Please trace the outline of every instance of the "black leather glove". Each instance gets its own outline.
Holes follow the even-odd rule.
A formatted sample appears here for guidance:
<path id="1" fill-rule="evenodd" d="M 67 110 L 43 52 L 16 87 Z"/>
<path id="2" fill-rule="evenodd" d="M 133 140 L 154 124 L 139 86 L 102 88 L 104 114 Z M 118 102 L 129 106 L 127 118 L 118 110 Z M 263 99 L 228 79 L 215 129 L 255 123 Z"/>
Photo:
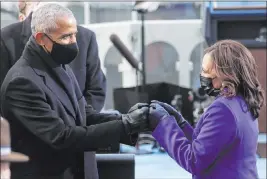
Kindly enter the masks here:
<path id="1" fill-rule="evenodd" d="M 186 122 L 186 121 L 183 117 L 176 109 L 169 105 L 170 104 L 164 103 L 156 100 L 154 100 L 150 102 L 153 104 L 153 103 L 158 104 L 164 108 L 170 115 L 174 116 L 176 120 L 178 125 L 182 128 Z"/>
<path id="2" fill-rule="evenodd" d="M 168 112 L 160 105 L 156 103 L 152 103 L 150 104 L 149 117 L 149 126 L 150 130 L 152 130 L 153 131 L 157 126 L 160 121 L 164 118 L 168 116 L 170 116 Z"/>
<path id="3" fill-rule="evenodd" d="M 125 131 L 128 135 L 132 135 L 137 133 L 144 132 L 148 130 L 148 122 L 149 108 L 149 104 L 143 103 L 137 103 L 137 104 L 130 108 L 130 109 L 127 114 L 122 114 L 122 121 L 124 125 L 125 129 Z"/>

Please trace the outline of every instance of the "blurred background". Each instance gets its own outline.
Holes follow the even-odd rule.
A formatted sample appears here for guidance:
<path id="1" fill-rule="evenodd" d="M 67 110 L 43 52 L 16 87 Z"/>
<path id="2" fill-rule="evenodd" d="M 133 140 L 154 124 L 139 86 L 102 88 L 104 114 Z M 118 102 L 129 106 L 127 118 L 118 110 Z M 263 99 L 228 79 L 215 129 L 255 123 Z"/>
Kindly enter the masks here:
<path id="1" fill-rule="evenodd" d="M 65 6 L 72 10 L 79 24 L 94 31 L 96 34 L 102 68 L 107 78 L 107 97 L 103 111 L 116 109 L 122 112 L 136 102 L 143 100 L 131 94 L 141 87 L 145 88 L 145 99 L 157 98 L 170 103 L 183 113 L 190 122 L 194 125 L 203 111 L 212 102 L 212 98 L 207 97 L 201 90 L 199 81 L 200 67 L 204 49 L 218 40 L 229 38 L 240 41 L 250 49 L 257 61 L 262 85 L 266 90 L 266 2 L 246 1 L 232 2 L 180 2 L 159 2 L 155 7 L 145 12 L 133 10 L 138 3 L 134 2 L 60 2 Z M 121 153 L 134 153 L 138 150 L 145 150 L 144 154 L 135 156 L 135 178 L 140 179 L 152 179 L 191 178 L 190 174 L 182 169 L 157 146 L 152 139 L 151 143 L 141 140 L 138 149 L 127 146 L 121 146 Z M 261 113 L 258 161 L 259 178 L 266 178 L 266 106 Z M 116 34 L 130 51 L 139 63 L 145 70 L 140 75 L 127 61 L 114 46 L 110 40 L 111 34 Z M 1 28 L 18 21 L 18 13 L 17 2 L 1 2 Z M 145 85 L 143 80 L 145 75 Z"/>

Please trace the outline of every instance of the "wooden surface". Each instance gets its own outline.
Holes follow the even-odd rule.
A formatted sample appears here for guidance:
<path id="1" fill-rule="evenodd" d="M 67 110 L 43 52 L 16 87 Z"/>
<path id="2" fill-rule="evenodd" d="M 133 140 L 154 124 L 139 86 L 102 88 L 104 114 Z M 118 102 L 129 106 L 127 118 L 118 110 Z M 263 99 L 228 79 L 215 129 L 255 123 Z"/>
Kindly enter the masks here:
<path id="1" fill-rule="evenodd" d="M 267 57 L 266 59 L 267 49 L 251 49 L 250 50 L 256 61 L 258 68 L 258 73 L 260 82 L 265 92 L 266 93 L 266 81 L 267 77 L 266 70 L 266 63 Z M 266 106 L 264 106 L 261 110 L 259 119 L 259 123 L 260 133 L 266 133 L 266 124 L 267 126 L 266 119 Z M 265 93 L 265 97 L 266 95 Z"/>
<path id="2" fill-rule="evenodd" d="M 257 152 L 258 155 L 262 158 L 266 158 L 267 156 L 266 151 L 267 153 L 266 148 L 266 143 L 258 143 Z"/>

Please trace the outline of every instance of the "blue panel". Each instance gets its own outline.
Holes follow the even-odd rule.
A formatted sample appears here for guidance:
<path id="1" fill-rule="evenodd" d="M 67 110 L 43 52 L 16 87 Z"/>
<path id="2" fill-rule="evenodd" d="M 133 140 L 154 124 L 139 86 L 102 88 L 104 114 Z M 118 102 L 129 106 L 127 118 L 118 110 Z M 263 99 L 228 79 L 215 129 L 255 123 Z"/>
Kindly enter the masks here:
<path id="1" fill-rule="evenodd" d="M 223 8 L 232 7 L 241 7 L 239 6 L 246 7 L 255 7 L 264 6 L 262 7 L 266 6 L 266 2 L 262 1 L 257 2 L 249 1 L 242 1 L 228 2 L 224 2 L 220 1 L 214 2 L 214 1 L 211 3 L 215 4 L 216 2 L 218 8 L 219 7 L 225 7 Z"/>
<path id="2" fill-rule="evenodd" d="M 260 9 L 242 10 L 231 10 L 233 9 L 227 10 L 214 10 L 214 3 L 217 3 L 217 7 L 225 8 L 230 7 L 241 7 L 239 6 L 248 7 L 257 7 L 261 6 L 266 7 L 266 2 L 253 2 L 242 1 L 238 2 L 209 2 L 207 6 L 209 7 L 211 15 L 218 16 L 216 15 L 230 16 L 235 15 L 239 16 L 250 15 L 252 16 L 265 15 L 266 17 L 267 11 L 266 9 Z"/>

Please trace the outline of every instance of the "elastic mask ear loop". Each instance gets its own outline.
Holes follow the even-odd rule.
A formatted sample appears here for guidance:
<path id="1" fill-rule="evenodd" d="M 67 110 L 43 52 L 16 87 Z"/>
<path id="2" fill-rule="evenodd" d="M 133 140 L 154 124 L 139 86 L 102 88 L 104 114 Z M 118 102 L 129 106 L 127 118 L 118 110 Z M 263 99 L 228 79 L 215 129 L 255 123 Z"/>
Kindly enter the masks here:
<path id="1" fill-rule="evenodd" d="M 45 32 L 44 34 L 53 44 L 54 46 L 55 43 Z M 44 48 L 46 52 L 50 54 L 50 53 L 47 49 L 45 45 L 43 45 Z"/>
<path id="2" fill-rule="evenodd" d="M 44 48 L 46 52 L 50 54 L 50 53 L 47 49 L 45 45 L 43 45 L 43 49 Z"/>
<path id="3" fill-rule="evenodd" d="M 53 40 L 52 40 L 50 36 L 48 36 L 45 32 L 44 34 L 53 44 L 56 43 L 58 42 L 56 42 Z"/>
<path id="4" fill-rule="evenodd" d="M 213 80 L 217 78 L 217 76 L 212 78 L 211 79 L 212 90 L 208 93 L 209 96 L 212 92 L 215 93 L 219 93 L 220 94 L 221 93 L 221 89 L 214 88 L 213 84 Z"/>

